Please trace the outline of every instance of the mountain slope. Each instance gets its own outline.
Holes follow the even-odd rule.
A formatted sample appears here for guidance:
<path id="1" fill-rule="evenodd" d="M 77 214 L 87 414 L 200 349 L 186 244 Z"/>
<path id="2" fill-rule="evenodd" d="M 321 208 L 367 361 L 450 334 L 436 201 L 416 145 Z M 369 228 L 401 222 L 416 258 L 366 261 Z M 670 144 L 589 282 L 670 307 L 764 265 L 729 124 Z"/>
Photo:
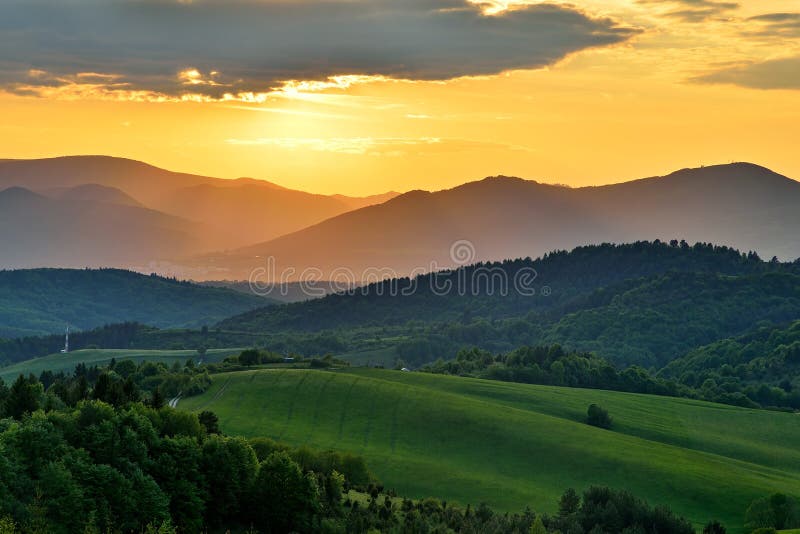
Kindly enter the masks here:
<path id="1" fill-rule="evenodd" d="M 65 202 L 78 201 L 87 201 L 102 202 L 114 204 L 141 207 L 145 207 L 135 199 L 123 191 L 117 188 L 95 184 L 86 184 L 67 188 L 61 188 L 47 192 L 60 199 Z"/>
<path id="2" fill-rule="evenodd" d="M 700 244 L 693 246 L 674 246 L 661 242 L 638 242 L 624 245 L 595 245 L 551 253 L 535 260 L 519 260 L 488 264 L 478 264 L 413 279 L 391 280 L 314 300 L 249 312 L 220 323 L 223 328 L 254 331 L 335 329 L 371 325 L 402 325 L 409 321 L 462 321 L 465 317 L 498 319 L 523 316 L 532 312 L 546 313 L 557 316 L 574 311 L 606 305 L 617 293 L 637 288 L 645 278 L 660 276 L 671 271 L 733 275 L 757 274 L 771 271 L 800 272 L 800 265 L 767 263 L 729 248 Z M 513 281 L 524 272 L 536 273 L 529 282 L 515 286 Z M 503 274 L 487 287 L 485 273 Z"/>
<path id="3" fill-rule="evenodd" d="M 176 217 L 143 207 L 77 198 L 68 201 L 45 197 L 19 186 L 0 191 L 0 246 L 3 252 L 0 258 L 0 268 L 21 268 L 51 266 L 78 267 L 120 266 L 146 268 L 148 261 L 201 249 L 200 238 L 205 231 L 202 227 Z"/>
<path id="4" fill-rule="evenodd" d="M 677 380 L 690 386 L 725 390 L 729 384 L 744 384 L 753 387 L 753 397 L 766 406 L 777 406 L 775 395 L 790 395 L 794 407 L 800 409 L 800 321 L 794 321 L 787 326 L 778 328 L 764 327 L 735 338 L 722 339 L 706 346 L 696 348 L 683 357 L 673 361 L 660 371 L 661 376 Z"/>
<path id="5" fill-rule="evenodd" d="M 410 279 L 392 280 L 316 300 L 250 311 L 219 323 L 221 330 L 256 333 L 333 331 L 354 348 L 365 346 L 358 339 L 373 340 L 374 348 L 386 349 L 381 361 L 392 366 L 398 358 L 411 367 L 454 357 L 461 347 L 478 347 L 495 352 L 509 351 L 522 345 L 561 344 L 571 349 L 593 351 L 616 364 L 660 368 L 698 346 L 741 334 L 761 325 L 777 325 L 800 318 L 800 263 L 764 262 L 753 254 L 746 255 L 726 247 L 639 242 L 634 244 L 581 247 L 571 252 L 558 252 L 537 260 L 520 260 L 472 266 Z M 514 285 L 520 273 L 536 273 L 530 284 Z"/>
<path id="6" fill-rule="evenodd" d="M 793 260 L 800 257 L 800 243 L 795 237 L 800 226 L 800 183 L 763 167 L 749 163 L 730 164 L 680 170 L 664 177 L 651 178 L 613 185 L 577 190 L 585 204 L 602 205 L 607 214 L 627 229 L 630 239 L 683 238 L 690 242 L 700 241 L 732 246 L 742 250 L 754 250 L 767 259 L 776 256 L 784 260 Z"/>
<path id="7" fill-rule="evenodd" d="M 800 183 L 753 164 L 740 163 L 679 171 L 671 175 L 606 186 L 574 189 L 505 177 L 492 178 L 433 193 L 413 191 L 382 204 L 350 212 L 298 232 L 268 242 L 227 253 L 201 257 L 189 265 L 214 264 L 230 278 L 246 278 L 269 257 L 275 258 L 277 279 L 284 269 L 294 269 L 296 278 L 304 269 L 317 268 L 326 276 L 341 275 L 341 269 L 358 282 L 386 274 L 403 275 L 482 260 L 490 260 L 541 255 L 548 251 L 601 242 L 626 242 L 653 238 L 711 242 L 759 252 L 762 256 L 792 259 L 800 256 L 800 242 L 794 237 L 800 229 Z M 464 257 L 452 257 L 451 247 L 464 239 L 471 243 Z"/>
<path id="8" fill-rule="evenodd" d="M 133 160 L 103 156 L 73 156 L 34 160 L 0 160 L 0 190 L 16 186 L 47 194 L 54 191 L 66 192 L 68 200 L 99 201 L 117 204 L 140 205 L 201 224 L 193 233 L 191 246 L 175 248 L 171 258 L 217 249 L 228 249 L 274 238 L 295 231 L 356 208 L 382 202 L 396 195 L 391 193 L 369 197 L 326 196 L 288 189 L 270 182 L 249 178 L 230 180 L 169 171 Z M 138 261 L 143 264 L 154 259 L 147 249 L 141 250 L 131 246 L 132 252 L 139 252 Z M 132 198 L 122 203 L 120 195 L 102 188 L 113 188 Z M 55 257 L 48 265 L 61 265 Z M 118 237 L 125 238 L 126 234 L 122 231 Z"/>
<path id="9" fill-rule="evenodd" d="M 63 332 L 68 324 L 74 329 L 88 329 L 107 324 L 134 321 L 160 327 L 199 326 L 213 323 L 221 318 L 263 305 L 270 301 L 224 289 L 206 287 L 159 277 L 112 269 L 91 270 L 40 269 L 36 270 L 0 271 L 0 337 L 15 337 Z"/>
<path id="10" fill-rule="evenodd" d="M 646 280 L 635 288 L 617 293 L 607 304 L 581 310 L 563 317 L 544 330 L 544 342 L 557 342 L 576 350 L 593 351 L 619 365 L 662 366 L 695 348 L 717 340 L 742 334 L 760 324 L 780 324 L 800 317 L 800 276 L 786 273 L 774 273 L 734 277 L 703 273 L 674 273 Z"/>
<path id="11" fill-rule="evenodd" d="M 363 205 L 357 198 L 318 195 L 260 184 L 253 180 L 240 184 L 204 184 L 178 189 L 159 200 L 158 205 L 162 210 L 190 220 L 200 221 L 219 230 L 224 237 L 220 246 L 227 248 L 236 248 L 268 238 L 277 237 L 317 223 Z M 366 199 L 362 202 L 373 202 Z M 381 196 L 374 201 L 380 201 Z"/>

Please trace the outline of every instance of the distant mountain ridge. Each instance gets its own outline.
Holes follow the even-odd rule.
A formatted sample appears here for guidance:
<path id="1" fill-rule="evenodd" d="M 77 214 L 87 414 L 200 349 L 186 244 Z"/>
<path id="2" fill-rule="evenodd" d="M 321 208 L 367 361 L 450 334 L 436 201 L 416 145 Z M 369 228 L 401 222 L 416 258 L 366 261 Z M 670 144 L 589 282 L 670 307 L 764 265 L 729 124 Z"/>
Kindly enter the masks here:
<path id="1" fill-rule="evenodd" d="M 217 250 L 239 247 L 292 232 L 342 213 L 391 198 L 393 193 L 360 198 L 337 195 L 318 195 L 289 189 L 270 182 L 249 178 L 230 180 L 169 171 L 133 160 L 103 156 L 72 156 L 33 160 L 0 160 L 0 191 L 20 187 L 43 196 L 38 202 L 13 192 L 4 195 L 6 204 L 13 194 L 25 205 L 16 206 L 13 216 L 0 216 L 8 226 L 0 232 L 0 245 L 9 252 L 0 258 L 0 268 L 55 266 L 77 267 L 92 266 L 113 266 L 155 271 L 166 260 Z"/>
<path id="2" fill-rule="evenodd" d="M 318 269 L 327 277 L 346 269 L 359 281 L 369 279 L 362 274 L 386 269 L 394 275 L 401 276 L 478 261 L 539 256 L 549 251 L 596 243 L 681 238 L 691 242 L 712 242 L 790 260 L 800 256 L 800 183 L 754 164 L 738 163 L 678 171 L 666 176 L 595 187 L 571 188 L 506 177 L 493 177 L 437 192 L 413 191 L 381 204 L 346 213 L 294 233 L 238 250 L 196 258 L 186 265 L 214 265 L 216 278 L 247 279 L 255 269 L 264 268 L 265 258 L 275 258 L 276 277 L 286 269 L 294 269 L 296 277 L 306 269 Z M 464 240 L 469 247 L 466 258 L 451 258 L 451 246 Z"/>
<path id="3" fill-rule="evenodd" d="M 21 186 L 40 196 L 26 195 L 15 189 L 0 196 L 9 210 L 1 215 L 0 244 L 7 253 L 0 259 L 0 268 L 55 266 L 115 266 L 202 280 L 247 280 L 274 259 L 274 272 L 265 274 L 269 282 L 291 269 L 290 282 L 310 269 L 323 278 L 348 273 L 348 281 L 358 283 L 388 276 L 414 274 L 481 261 L 541 256 L 545 252 L 596 243 L 678 238 L 693 242 L 713 242 L 785 260 L 800 257 L 800 183 L 754 164 L 739 163 L 680 170 L 668 175 L 596 187 L 572 188 L 501 176 L 493 177 L 437 192 L 413 191 L 397 196 L 393 193 L 361 198 L 305 193 L 250 178 L 228 180 L 167 171 L 136 161 L 109 157 L 84 156 L 35 160 L 0 160 L 0 192 Z M 454 245 L 462 246 L 454 258 Z"/>
<path id="4" fill-rule="evenodd" d="M 49 190 L 44 192 L 47 196 L 51 196 L 59 199 L 65 202 L 76 201 L 94 201 L 131 206 L 144 207 L 141 203 L 120 189 L 96 184 L 85 184 L 79 186 Z"/>
<path id="5" fill-rule="evenodd" d="M 137 205 L 121 204 L 99 200 L 83 195 L 70 195 L 75 189 L 66 190 L 69 198 L 53 198 L 16 186 L 0 191 L 0 268 L 10 269 L 55 266 L 66 267 L 137 266 L 146 267 L 148 258 L 168 257 L 175 254 L 186 254 L 201 248 L 200 237 L 204 231 L 200 226 L 180 218 Z"/>

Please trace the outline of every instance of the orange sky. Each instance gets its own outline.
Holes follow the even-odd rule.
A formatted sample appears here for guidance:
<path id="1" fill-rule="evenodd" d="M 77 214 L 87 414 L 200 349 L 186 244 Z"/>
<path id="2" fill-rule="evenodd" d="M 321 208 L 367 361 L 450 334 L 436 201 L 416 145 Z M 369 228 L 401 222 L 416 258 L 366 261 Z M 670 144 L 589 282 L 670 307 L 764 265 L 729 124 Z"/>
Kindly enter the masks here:
<path id="1" fill-rule="evenodd" d="M 737 8 L 705 0 L 712 12 L 680 16 L 688 1 L 585 0 L 578 8 L 592 17 L 608 17 L 640 33 L 621 43 L 580 50 L 547 67 L 444 80 L 398 80 L 383 76 L 344 79 L 327 86 L 293 83 L 249 103 L 240 98 L 217 101 L 130 101 L 135 95 L 102 91 L 79 82 L 38 90 L 31 97 L 9 89 L 0 92 L 0 157 L 25 158 L 73 154 L 106 154 L 140 159 L 165 168 L 224 177 L 253 176 L 289 187 L 324 193 L 369 194 L 391 190 L 440 189 L 489 175 L 504 174 L 576 186 L 614 182 L 669 172 L 680 167 L 750 160 L 799 180 L 800 82 L 791 67 L 778 70 L 771 88 L 750 87 L 764 84 L 765 75 L 750 74 L 750 67 L 800 56 L 800 24 L 775 26 L 769 19 L 752 19 L 760 15 L 798 11 L 795 0 L 746 0 Z M 176 74 L 188 93 L 208 76 L 188 64 Z"/>

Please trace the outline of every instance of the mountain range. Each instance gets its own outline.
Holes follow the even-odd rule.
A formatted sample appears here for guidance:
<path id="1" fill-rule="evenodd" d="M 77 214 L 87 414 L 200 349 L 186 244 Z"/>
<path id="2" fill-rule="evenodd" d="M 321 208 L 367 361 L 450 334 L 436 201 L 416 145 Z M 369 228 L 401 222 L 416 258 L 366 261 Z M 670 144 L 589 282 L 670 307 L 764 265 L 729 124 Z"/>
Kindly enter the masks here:
<path id="1" fill-rule="evenodd" d="M 620 243 L 659 238 L 663 240 L 684 239 L 689 242 L 712 242 L 787 260 L 800 257 L 800 242 L 795 237 L 800 229 L 800 183 L 749 162 L 681 170 L 666 176 L 598 187 L 571 188 L 508 177 L 493 177 L 439 192 L 413 191 L 381 204 L 349 212 L 297 232 L 270 241 L 226 253 L 194 258 L 194 266 L 215 265 L 218 277 L 247 279 L 254 269 L 263 268 L 268 257 L 274 258 L 276 279 L 289 268 L 297 277 L 306 269 L 318 269 L 323 277 L 338 277 L 345 271 L 356 283 L 386 276 L 402 276 L 481 261 L 538 256 L 553 250 L 604 242 Z"/>
<path id="2" fill-rule="evenodd" d="M 198 232 L 198 226 L 184 219 L 134 204 L 109 202 L 109 197 L 124 198 L 119 190 L 109 189 L 89 191 L 82 185 L 80 190 L 70 189 L 52 198 L 15 185 L 0 192 L 0 242 L 3 250 L 0 267 L 7 269 L 45 266 L 80 267 L 130 265 L 143 265 L 147 259 L 164 257 L 196 251 L 200 245 L 202 232 Z"/>
<path id="3" fill-rule="evenodd" d="M 417 191 L 361 197 L 320 195 L 288 189 L 267 181 L 248 178 L 229 180 L 169 171 L 131 160 L 100 156 L 79 156 L 36 160 L 0 160 L 0 242 L 4 250 L 0 268 L 115 266 L 200 280 L 248 280 L 254 272 L 266 282 L 302 279 L 310 268 L 316 278 L 338 278 L 357 284 L 391 276 L 403 276 L 482 261 L 539 256 L 550 251 L 603 242 L 619 243 L 653 239 L 710 242 L 758 252 L 762 257 L 792 260 L 800 256 L 800 183 L 750 162 L 680 170 L 668 175 L 603 186 L 574 188 L 503 176 L 492 177 L 437 192 Z M 265 269 L 274 260 L 274 270 Z"/>
<path id="4" fill-rule="evenodd" d="M 0 261 L 0 268 L 14 268 L 51 266 L 80 267 L 120 266 L 146 271 L 159 271 L 157 262 L 222 249 L 234 248 L 273 238 L 308 226 L 339 214 L 392 198 L 396 193 L 362 197 L 338 195 L 319 195 L 285 188 L 267 181 L 249 178 L 229 180 L 169 171 L 128 159 L 99 156 L 75 156 L 33 160 L 0 160 L 0 219 L 5 227 L 0 232 L 0 240 L 6 253 Z"/>

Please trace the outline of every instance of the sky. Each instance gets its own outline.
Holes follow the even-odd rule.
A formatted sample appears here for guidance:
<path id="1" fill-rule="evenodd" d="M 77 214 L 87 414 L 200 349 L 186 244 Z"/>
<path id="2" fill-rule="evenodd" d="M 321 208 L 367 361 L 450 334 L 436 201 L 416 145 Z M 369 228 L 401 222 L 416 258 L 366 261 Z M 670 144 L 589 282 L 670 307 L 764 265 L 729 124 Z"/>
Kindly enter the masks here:
<path id="1" fill-rule="evenodd" d="M 4 0 L 0 5 L 0 158 L 28 158 L 80 154 L 101 154 L 134 158 L 168 169 L 229 178 L 249 176 L 312 192 L 361 195 L 417 189 L 442 189 L 487 176 L 504 174 L 573 186 L 595 185 L 665 174 L 680 168 L 748 160 L 800 180 L 800 4 L 795 0 L 591 0 L 573 2 L 433 0 Z"/>

